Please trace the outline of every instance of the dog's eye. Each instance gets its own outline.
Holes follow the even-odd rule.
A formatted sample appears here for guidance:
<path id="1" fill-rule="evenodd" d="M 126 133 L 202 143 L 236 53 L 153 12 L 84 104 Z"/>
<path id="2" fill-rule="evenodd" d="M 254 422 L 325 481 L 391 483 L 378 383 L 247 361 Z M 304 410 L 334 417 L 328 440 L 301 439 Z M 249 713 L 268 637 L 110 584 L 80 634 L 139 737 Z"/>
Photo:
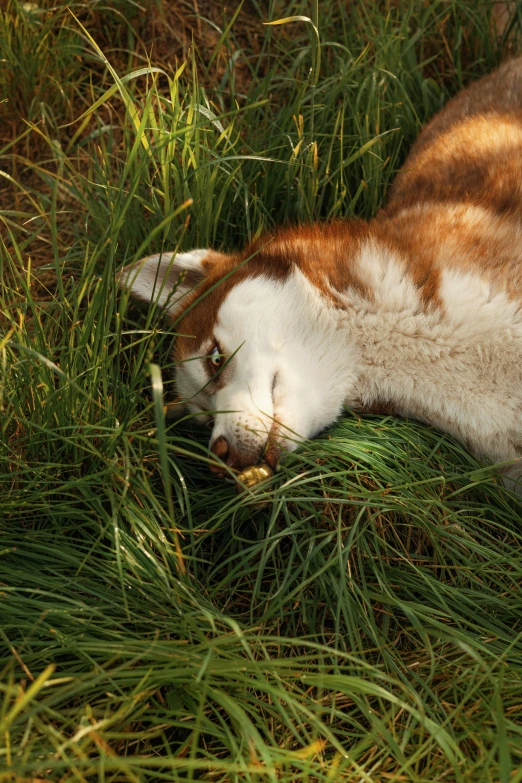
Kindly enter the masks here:
<path id="1" fill-rule="evenodd" d="M 216 368 L 220 367 L 223 361 L 223 357 L 217 344 L 213 349 L 210 355 L 210 362 L 212 366 Z"/>

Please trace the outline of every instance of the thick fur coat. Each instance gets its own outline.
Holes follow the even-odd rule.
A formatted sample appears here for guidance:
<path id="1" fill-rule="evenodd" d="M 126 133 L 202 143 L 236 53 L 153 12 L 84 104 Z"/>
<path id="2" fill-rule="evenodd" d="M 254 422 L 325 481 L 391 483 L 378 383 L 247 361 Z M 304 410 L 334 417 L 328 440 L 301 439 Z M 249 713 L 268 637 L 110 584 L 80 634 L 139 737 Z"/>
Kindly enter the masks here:
<path id="1" fill-rule="evenodd" d="M 214 418 L 210 449 L 232 469 L 241 468 L 263 459 L 276 463 L 281 448 L 294 449 L 301 438 L 313 438 L 348 406 L 358 411 L 390 412 L 428 422 L 457 437 L 480 458 L 511 463 L 502 469 L 508 483 L 522 491 L 522 61 L 519 57 L 459 94 L 423 129 L 393 185 L 386 206 L 369 222 L 350 220 L 280 229 L 234 255 L 205 250 L 148 257 L 125 269 L 119 282 L 136 297 L 164 306 L 178 333 L 174 346 L 178 391 L 190 411 Z"/>

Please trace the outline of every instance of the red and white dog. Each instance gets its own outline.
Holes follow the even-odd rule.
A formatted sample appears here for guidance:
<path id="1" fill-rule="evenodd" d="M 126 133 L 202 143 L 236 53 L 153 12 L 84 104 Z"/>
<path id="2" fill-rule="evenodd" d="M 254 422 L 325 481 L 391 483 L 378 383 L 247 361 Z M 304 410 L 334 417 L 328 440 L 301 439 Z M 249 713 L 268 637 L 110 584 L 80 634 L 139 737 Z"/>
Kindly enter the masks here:
<path id="1" fill-rule="evenodd" d="M 350 220 L 280 229 L 233 255 L 206 250 L 149 257 L 126 268 L 119 281 L 135 297 L 164 306 L 170 319 L 178 321 L 174 355 L 177 365 L 177 388 L 189 411 L 214 418 L 210 449 L 231 468 L 242 468 L 263 459 L 274 465 L 282 448 L 293 449 L 301 439 L 313 437 L 338 418 L 345 405 L 358 411 L 391 412 L 428 422 L 459 438 L 476 454 L 495 462 L 516 461 L 503 470 L 511 486 L 522 477 L 522 58 L 512 60 L 453 99 L 422 131 L 392 188 L 387 205 L 370 221 Z"/>

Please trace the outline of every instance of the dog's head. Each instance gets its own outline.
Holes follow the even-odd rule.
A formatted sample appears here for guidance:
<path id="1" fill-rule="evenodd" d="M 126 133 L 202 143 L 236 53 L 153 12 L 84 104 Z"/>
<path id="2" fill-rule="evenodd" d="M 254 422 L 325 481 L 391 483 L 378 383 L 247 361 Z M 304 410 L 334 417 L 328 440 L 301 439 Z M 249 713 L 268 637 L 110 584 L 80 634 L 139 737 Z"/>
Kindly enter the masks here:
<path id="1" fill-rule="evenodd" d="M 285 244 L 260 244 L 241 253 L 229 255 L 206 250 L 152 256 L 123 269 L 119 285 L 129 290 L 131 295 L 164 308 L 176 332 L 173 357 L 176 363 L 176 387 L 187 408 L 204 422 L 214 421 L 210 444 L 212 451 L 232 468 L 242 468 L 263 459 L 274 466 L 282 448 L 293 450 L 301 439 L 312 437 L 339 416 L 351 373 L 338 367 L 340 354 L 349 364 L 350 350 L 339 330 L 338 310 L 295 261 Z"/>

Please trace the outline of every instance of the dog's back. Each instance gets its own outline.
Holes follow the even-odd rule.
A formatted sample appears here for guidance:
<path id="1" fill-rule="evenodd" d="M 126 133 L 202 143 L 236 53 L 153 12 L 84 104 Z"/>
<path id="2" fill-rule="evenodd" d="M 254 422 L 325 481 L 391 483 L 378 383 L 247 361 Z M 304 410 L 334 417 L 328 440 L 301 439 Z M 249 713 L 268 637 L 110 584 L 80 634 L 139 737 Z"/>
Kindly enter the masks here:
<path id="1" fill-rule="evenodd" d="M 522 210 L 522 56 L 506 63 L 490 75 L 473 84 L 450 101 L 422 131 L 412 148 L 402 170 L 398 175 L 391 189 L 386 211 L 390 215 L 410 206 L 425 202 L 463 202 L 492 209 L 498 214 L 521 217 Z"/>
<path id="2" fill-rule="evenodd" d="M 459 94 L 423 129 L 392 186 L 387 204 L 376 219 L 383 233 L 401 246 L 402 253 L 411 259 L 412 273 L 421 262 L 429 279 L 426 288 L 436 290 L 441 269 L 453 269 L 465 274 L 477 274 L 488 284 L 516 299 L 522 299 L 522 57 L 509 61 Z"/>

